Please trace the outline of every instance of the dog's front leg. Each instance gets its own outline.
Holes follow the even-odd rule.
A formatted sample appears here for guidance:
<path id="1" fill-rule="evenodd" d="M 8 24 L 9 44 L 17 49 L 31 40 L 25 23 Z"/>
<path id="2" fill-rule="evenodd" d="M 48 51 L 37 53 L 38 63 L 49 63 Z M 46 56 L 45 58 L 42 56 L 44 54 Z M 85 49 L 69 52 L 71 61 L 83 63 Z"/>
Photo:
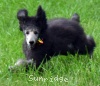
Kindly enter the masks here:
<path id="1" fill-rule="evenodd" d="M 17 60 L 17 62 L 13 65 L 15 66 L 9 66 L 8 70 L 9 68 L 9 71 L 13 72 L 14 71 L 19 71 L 17 70 L 21 67 L 25 67 L 29 65 L 32 65 L 33 63 L 33 59 L 25 60 L 27 59 L 21 59 Z"/>

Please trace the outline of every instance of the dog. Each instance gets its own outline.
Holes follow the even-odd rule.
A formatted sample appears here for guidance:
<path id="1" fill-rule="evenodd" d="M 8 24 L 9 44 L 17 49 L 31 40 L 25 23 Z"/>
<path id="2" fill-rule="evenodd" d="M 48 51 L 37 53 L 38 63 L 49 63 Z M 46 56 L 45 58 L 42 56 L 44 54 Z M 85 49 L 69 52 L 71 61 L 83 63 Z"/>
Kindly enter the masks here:
<path id="1" fill-rule="evenodd" d="M 92 57 L 94 49 L 96 45 L 94 39 L 90 36 L 85 34 L 84 30 L 83 29 L 80 24 L 80 19 L 79 15 L 75 13 L 72 17 L 71 19 L 61 18 L 56 18 L 49 20 L 47 20 L 45 12 L 40 5 L 37 10 L 37 12 L 35 16 L 28 16 L 28 12 L 26 9 L 22 9 L 18 11 L 17 16 L 19 23 L 20 27 L 20 31 L 21 31 L 24 33 L 25 39 L 23 43 L 23 51 L 26 57 L 26 59 L 25 60 L 21 59 L 16 62 L 14 66 L 10 66 L 9 69 L 11 70 L 15 68 L 17 66 L 23 65 L 26 66 L 32 64 L 32 68 L 35 65 L 36 68 L 38 68 L 42 62 L 44 63 L 49 60 L 51 59 L 51 57 L 61 54 L 62 55 L 67 55 L 67 52 L 73 55 L 77 54 L 76 53 L 79 55 L 84 55 L 89 54 L 91 58 Z M 25 68 L 28 70 L 28 67 Z"/>

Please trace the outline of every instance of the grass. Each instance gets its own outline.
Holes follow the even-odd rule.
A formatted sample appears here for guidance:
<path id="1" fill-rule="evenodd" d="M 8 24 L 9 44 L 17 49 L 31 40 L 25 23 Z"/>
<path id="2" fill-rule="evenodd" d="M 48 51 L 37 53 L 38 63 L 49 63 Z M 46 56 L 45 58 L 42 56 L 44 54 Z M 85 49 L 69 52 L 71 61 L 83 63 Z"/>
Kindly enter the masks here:
<path id="1" fill-rule="evenodd" d="M 100 23 L 100 0 L 65 0 L 38 0 L 13 0 L 1 0 L 0 3 L 0 86 L 48 86 L 100 86 L 100 38 L 99 40 L 100 32 L 100 27 L 99 29 Z M 42 6 L 46 12 L 48 20 L 49 19 L 56 17 L 61 17 L 70 18 L 74 13 L 78 13 L 80 16 L 81 20 L 81 24 L 84 28 L 84 31 L 88 34 L 92 36 L 96 42 L 96 46 L 93 59 L 88 59 L 90 58 L 86 55 L 87 56 L 80 56 L 80 58 L 78 60 L 76 56 L 69 55 L 67 56 L 63 56 L 59 55 L 54 58 L 53 58 L 45 64 L 43 66 L 44 71 L 43 74 L 40 74 L 36 71 L 33 72 L 31 69 L 27 74 L 23 70 L 17 73 L 12 73 L 8 71 L 8 66 L 13 65 L 16 61 L 16 60 L 20 58 L 24 58 L 23 52 L 22 51 L 22 47 L 23 35 L 19 30 L 18 19 L 17 21 L 16 15 L 18 10 L 24 8 L 25 8 L 29 11 L 29 15 L 35 15 L 38 5 L 42 5 Z"/>

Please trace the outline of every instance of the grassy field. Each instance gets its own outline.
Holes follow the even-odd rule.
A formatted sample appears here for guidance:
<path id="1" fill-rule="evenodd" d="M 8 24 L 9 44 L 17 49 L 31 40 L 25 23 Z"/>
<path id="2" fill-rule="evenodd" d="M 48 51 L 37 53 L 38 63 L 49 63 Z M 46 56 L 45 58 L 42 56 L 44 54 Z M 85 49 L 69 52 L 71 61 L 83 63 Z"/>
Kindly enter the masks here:
<path id="1" fill-rule="evenodd" d="M 100 23 L 100 0 L 1 0 L 0 3 L 0 86 L 100 86 L 100 36 L 100 27 L 99 29 Z M 50 60 L 50 61 L 43 65 L 44 72 L 41 74 L 40 75 L 37 71 L 33 71 L 31 70 L 27 73 L 24 72 L 24 70 L 22 70 L 17 73 L 12 73 L 8 71 L 8 66 L 13 65 L 16 61 L 16 60 L 20 58 L 24 58 L 24 55 L 22 51 L 22 47 L 23 35 L 19 30 L 18 19 L 17 21 L 16 15 L 18 10 L 24 8 L 25 8 L 29 11 L 29 15 L 35 15 L 38 5 L 42 5 L 43 8 L 46 12 L 48 20 L 49 19 L 56 17 L 61 17 L 70 18 L 74 13 L 78 13 L 80 16 L 81 20 L 81 24 L 84 28 L 84 31 L 88 34 L 92 36 L 96 42 L 96 47 L 94 52 L 93 59 L 88 59 L 90 58 L 86 55 L 87 56 L 78 56 L 80 57 L 78 60 L 76 56 L 69 55 L 67 56 L 55 56 L 58 58 L 54 58 Z"/>

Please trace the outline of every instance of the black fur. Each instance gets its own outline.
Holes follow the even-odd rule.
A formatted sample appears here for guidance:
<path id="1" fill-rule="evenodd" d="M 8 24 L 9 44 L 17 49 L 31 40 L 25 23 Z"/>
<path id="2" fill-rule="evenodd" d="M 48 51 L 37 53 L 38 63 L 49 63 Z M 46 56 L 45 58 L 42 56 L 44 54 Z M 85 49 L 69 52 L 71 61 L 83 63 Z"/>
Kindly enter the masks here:
<path id="1" fill-rule="evenodd" d="M 20 30 L 23 31 L 26 29 L 24 28 L 31 26 L 35 28 L 35 27 L 39 29 L 40 33 L 39 38 L 43 39 L 44 44 L 35 44 L 35 47 L 30 49 L 31 48 L 28 48 L 26 41 L 24 41 L 23 46 L 24 53 L 27 59 L 28 60 L 33 59 L 33 64 L 35 63 L 37 68 L 41 63 L 42 61 L 45 62 L 45 61 L 50 59 L 53 55 L 59 55 L 57 54 L 67 55 L 67 51 L 68 52 L 74 55 L 76 54 L 74 53 L 83 54 L 81 55 L 87 54 L 87 53 L 91 55 L 93 52 L 95 45 L 95 43 L 92 37 L 87 37 L 85 33 L 84 32 L 83 28 L 81 27 L 79 23 L 80 21 L 79 16 L 76 14 L 70 19 L 69 20 L 64 18 L 60 18 L 52 19 L 48 21 L 47 21 L 45 13 L 41 6 L 39 6 L 37 12 L 36 16 L 29 17 L 28 14 L 27 10 L 20 10 L 17 15 L 18 21 L 19 19 Z"/>

